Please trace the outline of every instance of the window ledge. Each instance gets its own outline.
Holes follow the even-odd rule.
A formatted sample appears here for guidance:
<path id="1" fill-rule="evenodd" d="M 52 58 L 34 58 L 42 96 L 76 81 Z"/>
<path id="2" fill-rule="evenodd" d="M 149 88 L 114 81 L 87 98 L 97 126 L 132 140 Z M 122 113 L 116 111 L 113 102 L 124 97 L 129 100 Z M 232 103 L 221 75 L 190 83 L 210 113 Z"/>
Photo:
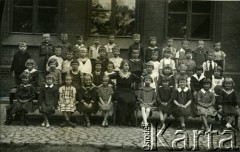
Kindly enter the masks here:
<path id="1" fill-rule="evenodd" d="M 2 45 L 18 45 L 19 41 L 26 41 L 28 44 L 28 46 L 39 46 L 40 44 L 43 40 L 42 38 L 42 34 L 19 34 L 13 33 L 15 34 L 11 34 L 7 37 L 2 39 Z M 60 42 L 59 38 L 57 37 L 59 36 L 53 35 L 51 37 L 51 42 L 54 44 Z"/>

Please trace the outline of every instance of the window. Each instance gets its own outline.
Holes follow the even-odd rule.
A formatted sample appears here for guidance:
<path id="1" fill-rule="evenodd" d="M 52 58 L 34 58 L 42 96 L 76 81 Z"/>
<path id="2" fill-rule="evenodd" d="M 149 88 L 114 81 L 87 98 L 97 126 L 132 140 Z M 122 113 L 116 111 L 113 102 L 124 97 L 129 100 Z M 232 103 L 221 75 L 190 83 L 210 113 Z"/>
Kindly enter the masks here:
<path id="1" fill-rule="evenodd" d="M 90 14 L 91 14 L 90 19 L 90 35 L 105 35 L 114 34 L 118 36 L 131 36 L 135 31 L 136 33 L 136 0 L 92 0 Z"/>
<path id="2" fill-rule="evenodd" d="M 13 11 L 12 18 L 12 32 L 17 32 L 36 33 L 57 33 L 58 28 L 59 14 L 59 0 L 12 0 Z"/>
<path id="3" fill-rule="evenodd" d="M 212 10 L 212 2 L 210 1 L 199 1 L 179 0 L 168 0 L 168 6 L 167 31 L 167 35 L 168 37 L 179 38 L 189 38 L 206 39 L 210 39 L 212 30 L 211 29 L 211 24 L 212 18 L 211 14 Z"/>

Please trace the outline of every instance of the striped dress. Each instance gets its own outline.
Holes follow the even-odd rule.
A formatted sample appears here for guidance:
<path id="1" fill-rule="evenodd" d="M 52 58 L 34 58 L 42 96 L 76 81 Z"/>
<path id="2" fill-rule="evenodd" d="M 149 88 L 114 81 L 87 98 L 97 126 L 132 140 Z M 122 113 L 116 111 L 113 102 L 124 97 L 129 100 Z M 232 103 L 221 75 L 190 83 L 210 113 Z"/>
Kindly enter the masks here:
<path id="1" fill-rule="evenodd" d="M 69 86 L 63 85 L 63 86 L 59 88 L 59 100 L 58 104 L 59 104 L 58 110 L 61 111 L 74 112 L 76 109 L 76 91 L 75 87 L 71 86 Z"/>

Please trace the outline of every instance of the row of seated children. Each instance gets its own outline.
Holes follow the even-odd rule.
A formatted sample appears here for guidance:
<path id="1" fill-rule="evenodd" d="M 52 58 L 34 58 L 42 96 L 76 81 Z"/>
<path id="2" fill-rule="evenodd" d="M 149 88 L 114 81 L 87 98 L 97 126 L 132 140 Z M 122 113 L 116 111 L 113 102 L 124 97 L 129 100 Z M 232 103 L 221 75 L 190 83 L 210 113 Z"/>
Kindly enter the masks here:
<path id="1" fill-rule="evenodd" d="M 236 93 L 232 88 L 235 84 L 231 78 L 224 78 L 220 75 L 222 71 L 221 67 L 215 67 L 214 74 L 211 79 L 205 77 L 203 73 L 203 69 L 201 66 L 197 67 L 196 72 L 189 80 L 189 77 L 179 76 L 179 78 L 171 79 L 172 75 L 170 75 L 172 70 L 170 66 L 165 66 L 163 72 L 168 75 L 160 75 L 161 79 L 158 79 L 155 88 L 149 86 L 154 82 L 151 76 L 154 66 L 150 61 L 147 65 L 146 69 L 147 75 L 143 74 L 145 84 L 140 88 L 138 94 L 138 100 L 140 101 L 144 122 L 146 125 L 149 112 L 154 104 L 157 100 L 160 111 L 160 119 L 163 124 L 167 115 L 171 114 L 180 120 L 182 129 L 185 129 L 185 116 L 196 114 L 201 116 L 205 129 L 209 128 L 206 117 L 206 113 L 210 116 L 215 116 L 217 113 L 216 109 L 226 116 L 225 120 L 228 120 L 228 117 L 231 116 L 225 127 L 230 128 L 234 118 L 238 116 L 236 109 L 238 108 Z M 93 84 L 91 75 L 86 75 L 82 77 L 80 75 L 75 79 L 70 75 L 65 76 L 65 84 L 60 87 L 54 84 L 56 77 L 51 74 L 46 76 L 46 83 L 40 91 L 39 101 L 40 105 L 40 112 L 45 111 L 41 109 L 48 104 L 49 101 L 52 101 L 52 108 L 46 107 L 50 112 L 43 113 L 44 119 L 42 126 L 50 127 L 48 120 L 48 115 L 54 113 L 54 109 L 58 105 L 60 111 L 62 111 L 66 121 L 61 125 L 63 126 L 67 124 L 74 127 L 76 125 L 71 122 L 69 118 L 76 108 L 77 101 L 81 101 L 78 111 L 84 113 L 86 126 L 90 126 L 90 115 L 98 110 L 97 105 L 104 111 L 104 120 L 102 124 L 104 126 L 108 125 L 107 119 L 110 108 L 112 104 L 111 100 L 111 96 L 105 97 L 100 97 L 98 103 L 98 96 L 100 92 L 106 89 L 109 91 L 108 95 L 112 95 L 113 91 L 112 87 L 108 87 L 109 78 L 103 77 L 103 85 L 98 88 Z M 17 95 L 18 102 L 7 109 L 9 110 L 6 124 L 9 124 L 9 120 L 11 120 L 11 115 L 15 113 L 20 106 L 22 110 L 26 107 L 32 107 L 30 106 L 25 106 L 26 100 L 31 101 L 34 95 L 32 89 L 26 89 L 26 87 L 33 87 L 28 83 L 29 76 L 25 76 L 30 72 L 25 71 L 26 74 L 22 76 L 22 83 L 17 90 L 16 96 Z M 79 63 L 76 59 L 71 62 L 72 70 L 78 70 Z M 215 91 L 215 95 L 211 90 L 215 90 L 216 86 L 221 86 L 224 81 L 227 85 L 223 84 L 223 89 L 219 89 L 222 91 Z M 47 88 L 56 88 L 54 93 L 48 91 L 44 93 L 41 91 Z M 28 110 L 27 108 L 24 112 L 20 112 L 23 116 L 21 117 L 24 123 L 27 124 L 26 119 L 24 116 Z M 28 90 L 29 95 L 29 99 L 21 99 L 21 96 L 26 97 L 24 90 Z M 186 74 L 186 66 L 182 65 L 183 69 L 180 71 Z M 32 58 L 26 62 L 26 65 L 31 64 Z M 179 85 L 175 88 L 174 80 Z M 215 105 L 215 98 L 220 99 Z M 56 67 L 56 60 L 52 66 L 52 67 Z M 53 96 L 46 100 L 41 98 L 49 98 L 48 95 Z M 197 109 L 197 113 L 193 113 L 195 107 Z M 29 67 L 33 67 L 33 64 L 26 69 L 31 71 Z M 237 118 L 234 123 L 237 127 Z M 59 87 L 59 96 L 55 94 L 57 93 Z M 104 85 L 106 88 L 100 88 Z M 151 92 L 151 95 L 145 95 L 147 94 Z M 57 100 L 59 104 L 55 104 Z M 107 103 L 105 106 L 103 102 Z M 89 103 L 85 103 L 86 100 Z"/>

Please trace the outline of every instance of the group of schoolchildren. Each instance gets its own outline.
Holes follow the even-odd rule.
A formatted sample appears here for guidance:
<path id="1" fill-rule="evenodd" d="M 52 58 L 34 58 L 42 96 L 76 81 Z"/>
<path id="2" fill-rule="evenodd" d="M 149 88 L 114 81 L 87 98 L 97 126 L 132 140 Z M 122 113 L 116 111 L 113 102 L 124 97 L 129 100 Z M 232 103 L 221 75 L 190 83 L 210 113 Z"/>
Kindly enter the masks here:
<path id="1" fill-rule="evenodd" d="M 128 59 L 124 59 L 120 57 L 120 47 L 115 44 L 114 35 L 110 35 L 106 45 L 101 45 L 99 36 L 94 38 L 94 44 L 88 47 L 84 44 L 84 36 L 77 36 L 76 44 L 72 46 L 68 41 L 68 35 L 65 33 L 61 33 L 61 43 L 55 46 L 51 43 L 50 34 L 43 34 L 44 41 L 40 45 L 38 64 L 27 54 L 27 42 L 19 42 L 19 51 L 14 56 L 11 69 L 16 81 L 17 89 L 15 94 L 17 101 L 7 106 L 7 115 L 5 124 L 8 125 L 14 120 L 14 115 L 19 115 L 22 125 L 28 125 L 26 114 L 34 109 L 33 100 L 37 98 L 39 112 L 42 113 L 44 120 L 41 126 L 46 127 L 50 127 L 49 118 L 57 110 L 62 112 L 65 120 L 61 125 L 62 127 L 67 126 L 76 127 L 75 123 L 71 121 L 71 115 L 76 111 L 83 115 L 85 127 L 90 127 L 91 115 L 96 113 L 100 109 L 103 114 L 103 120 L 101 125 L 104 127 L 108 126 L 108 120 L 109 112 L 115 102 L 119 105 L 118 110 L 117 118 L 120 124 L 128 125 L 132 125 L 135 109 L 138 102 L 141 109 L 143 121 L 142 126 L 148 125 L 148 118 L 153 108 L 156 106 L 160 114 L 160 119 L 161 125 L 164 125 L 167 117 L 171 114 L 180 123 L 179 128 L 185 130 L 186 128 L 185 121 L 189 116 L 196 117 L 200 116 L 203 123 L 202 129 L 209 130 L 208 118 L 213 117 L 223 122 L 225 127 L 238 129 L 238 105 L 236 92 L 233 88 L 235 84 L 232 78 L 222 76 L 225 69 L 225 60 L 226 54 L 222 51 L 220 42 L 214 43 L 214 48 L 211 52 L 205 49 L 203 40 L 198 41 L 197 49 L 193 51 L 189 47 L 189 41 L 185 40 L 182 41 L 182 46 L 178 51 L 174 46 L 174 41 L 171 37 L 167 39 L 167 43 L 165 48 L 161 49 L 157 46 L 157 41 L 156 37 L 150 37 L 148 47 L 144 48 L 141 43 L 139 34 L 134 34 L 133 39 L 134 43 L 129 47 Z"/>

